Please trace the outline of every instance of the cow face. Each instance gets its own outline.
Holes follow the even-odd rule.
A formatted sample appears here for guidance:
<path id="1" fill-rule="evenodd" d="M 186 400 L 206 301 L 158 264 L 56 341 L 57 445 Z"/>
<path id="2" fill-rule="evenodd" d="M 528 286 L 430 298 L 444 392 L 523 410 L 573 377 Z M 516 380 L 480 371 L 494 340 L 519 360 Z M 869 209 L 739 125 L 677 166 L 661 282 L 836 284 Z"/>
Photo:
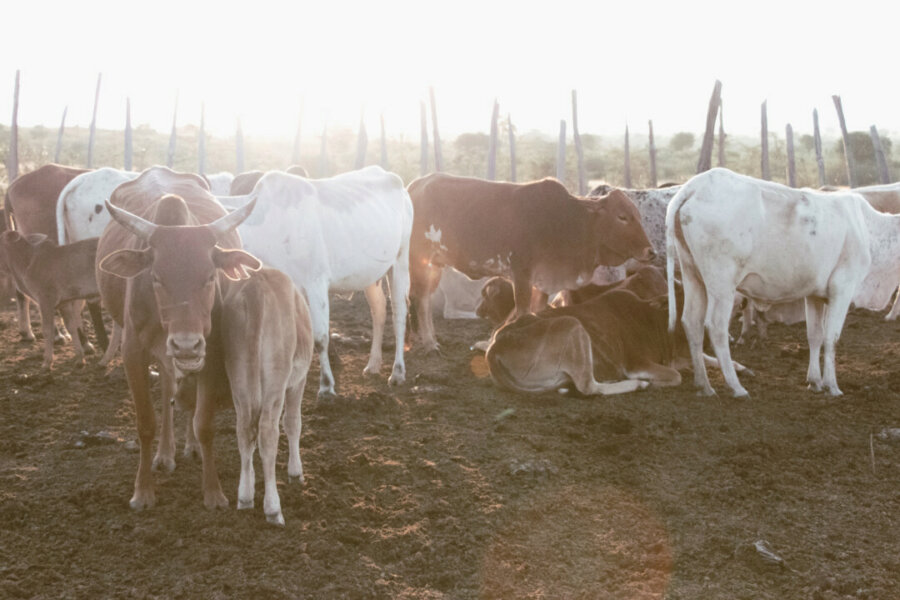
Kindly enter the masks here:
<path id="1" fill-rule="evenodd" d="M 476 308 L 477 316 L 488 319 L 495 326 L 502 324 L 515 307 L 515 303 L 512 283 L 506 278 L 495 276 L 487 280 L 481 290 L 481 298 Z"/>
<path id="2" fill-rule="evenodd" d="M 103 258 L 100 263 L 101 269 L 114 275 L 126 278 L 144 276 L 150 279 L 158 311 L 158 318 L 167 336 L 166 352 L 181 373 L 192 373 L 203 369 L 206 350 L 206 339 L 212 328 L 212 311 L 216 298 L 220 270 L 228 279 L 237 280 L 249 277 L 248 271 L 260 270 L 262 263 L 244 250 L 225 250 L 216 245 L 220 238 L 238 226 L 251 212 L 254 202 L 209 224 L 200 226 L 170 225 L 157 225 L 109 204 L 107 206 L 114 219 L 146 242 L 149 247 L 139 250 L 119 250 Z"/>
<path id="3" fill-rule="evenodd" d="M 590 210 L 594 217 L 594 229 L 598 234 L 601 242 L 599 264 L 614 266 L 620 265 L 630 258 L 644 262 L 652 260 L 656 255 L 641 223 L 641 216 L 636 206 L 626 194 L 619 190 L 615 190 L 591 203 Z"/>

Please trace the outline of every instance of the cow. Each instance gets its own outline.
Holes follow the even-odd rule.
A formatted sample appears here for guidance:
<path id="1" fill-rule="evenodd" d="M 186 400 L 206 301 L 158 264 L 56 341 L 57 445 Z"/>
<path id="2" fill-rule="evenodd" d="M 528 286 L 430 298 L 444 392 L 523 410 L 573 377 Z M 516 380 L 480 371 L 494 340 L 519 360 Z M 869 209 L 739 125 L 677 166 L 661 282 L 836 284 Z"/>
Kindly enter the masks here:
<path id="1" fill-rule="evenodd" d="M 266 172 L 259 170 L 253 170 L 251 171 L 243 172 L 234 177 L 227 195 L 236 196 L 245 195 L 249 195 L 259 180 Z M 290 165 L 284 172 L 306 178 L 308 178 L 308 173 L 304 167 L 297 165 Z"/>
<path id="2" fill-rule="evenodd" d="M 202 487 L 204 504 L 209 508 L 228 506 L 216 472 L 212 446 L 214 431 L 212 420 L 217 402 L 228 402 L 229 390 L 224 370 L 221 337 L 222 298 L 232 284 L 262 266 L 259 260 L 241 249 L 236 227 L 252 212 L 255 202 L 229 213 L 210 194 L 207 184 L 199 175 L 178 173 L 161 166 L 145 170 L 137 179 L 118 186 L 106 206 L 112 218 L 100 239 L 95 270 L 102 301 L 115 322 L 123 328 L 122 353 L 123 364 L 134 405 L 136 426 L 140 443 L 140 459 L 130 506 L 137 510 L 152 507 L 157 501 L 150 468 L 174 469 L 175 445 L 170 398 L 174 398 L 177 382 L 190 378 L 196 382 L 196 402 L 192 426 L 187 429 L 186 453 L 193 452 L 198 444 L 202 461 Z M 163 408 L 162 430 L 156 456 L 151 455 L 157 422 L 150 395 L 149 364 L 158 364 Z"/>
<path id="3" fill-rule="evenodd" d="M 676 258 L 680 261 L 684 293 L 684 306 L 682 320 L 690 345 L 694 369 L 694 380 L 701 394 L 714 395 L 702 361 L 702 346 L 705 326 L 716 355 L 723 367 L 724 380 L 735 396 L 748 396 L 730 363 L 728 325 L 736 290 L 762 306 L 805 298 L 807 330 L 810 354 L 807 378 L 811 390 L 840 395 L 835 369 L 835 348 L 851 301 L 864 308 L 879 309 L 888 304 L 900 271 L 900 217 L 877 212 L 857 193 L 825 193 L 807 189 L 795 189 L 717 168 L 697 175 L 684 185 L 669 205 L 666 222 L 667 272 L 671 287 Z M 670 328 L 676 327 L 675 303 L 669 303 Z"/>
<path id="4" fill-rule="evenodd" d="M 141 173 L 104 167 L 96 170 L 83 173 L 73 178 L 60 192 L 56 204 L 56 226 L 58 245 L 63 245 L 73 242 L 100 236 L 111 218 L 105 208 L 105 200 L 109 199 L 114 189 L 121 184 L 136 178 Z"/>
<path id="5" fill-rule="evenodd" d="M 289 450 L 288 479 L 297 478 L 302 484 L 303 474 L 299 451 L 301 424 L 301 401 L 314 347 L 309 309 L 306 300 L 284 273 L 267 267 L 255 273 L 250 279 L 241 281 L 227 287 L 222 297 L 222 340 L 226 371 L 236 412 L 236 430 L 241 460 L 241 470 L 238 491 L 237 509 L 248 509 L 254 506 L 255 475 L 253 466 L 254 442 L 258 440 L 265 484 L 264 513 L 268 522 L 283 526 L 284 522 L 275 476 L 275 468 L 279 437 L 279 422 L 283 412 Z"/>
<path id="6" fill-rule="evenodd" d="M 81 323 L 81 314 L 85 299 L 97 300 L 99 296 L 94 269 L 98 238 L 93 238 L 60 247 L 43 234 L 30 234 L 24 237 L 18 230 L 4 231 L 0 237 L 0 263 L 4 263 L 18 289 L 39 306 L 44 340 L 44 350 L 43 369 L 50 370 L 53 364 L 54 324 L 54 311 L 59 310 L 69 331 L 72 335 L 77 364 L 84 364 L 85 347 L 89 352 L 93 350 L 84 333 Z"/>
<path id="7" fill-rule="evenodd" d="M 690 365 L 690 353 L 683 330 L 677 329 L 672 337 L 667 330 L 667 300 L 665 280 L 658 268 L 650 267 L 578 305 L 547 309 L 532 315 L 523 315 L 494 331 L 485 355 L 492 378 L 500 387 L 526 393 L 540 393 L 573 386 L 581 395 L 609 395 L 636 391 L 649 386 L 675 386 L 681 383 L 680 370 Z M 744 367 L 736 363 L 735 368 L 744 371 Z M 710 363 L 717 364 L 713 358 L 706 358 Z"/>
<path id="8" fill-rule="evenodd" d="M 55 216 L 58 197 L 63 188 L 74 178 L 91 170 L 51 163 L 19 176 L 7 188 L 5 200 L 5 218 L 8 228 L 17 230 L 23 235 L 40 233 L 52 240 L 58 239 Z M 31 341 L 35 339 L 31 325 L 29 300 L 17 289 L 17 322 L 20 336 L 23 340 Z M 98 306 L 94 303 L 91 314 L 99 334 L 102 329 L 102 320 Z M 56 339 L 63 338 L 57 333 Z M 105 345 L 105 338 L 100 344 Z"/>
<path id="9" fill-rule="evenodd" d="M 210 189 L 212 195 L 221 196 L 229 195 L 231 186 L 235 177 L 232 173 L 225 171 L 213 174 L 204 174 L 202 175 Z"/>
<path id="10" fill-rule="evenodd" d="M 426 351 L 438 350 L 431 312 L 431 296 L 438 285 L 443 266 L 452 266 L 472 279 L 495 275 L 507 276 L 513 280 L 517 315 L 526 314 L 531 308 L 533 287 L 537 289 L 540 300 L 534 304 L 546 304 L 546 296 L 563 289 L 576 288 L 588 283 L 597 265 L 618 265 L 633 257 L 646 262 L 656 255 L 641 225 L 637 207 L 622 193 L 616 190 L 601 198 L 586 200 L 571 195 L 560 182 L 551 178 L 524 184 L 495 182 L 437 173 L 414 180 L 408 187 L 415 215 L 410 245 L 411 304 L 416 304 L 420 339 Z"/>
<path id="11" fill-rule="evenodd" d="M 378 375 L 382 362 L 382 342 L 387 305 L 380 281 L 389 271 L 393 322 L 396 342 L 393 368 L 388 383 L 401 385 L 405 380 L 404 343 L 409 283 L 409 241 L 413 220 L 412 204 L 400 178 L 376 166 L 323 179 L 308 179 L 273 170 L 260 178 L 251 195 L 219 198 L 228 207 L 237 208 L 254 196 L 259 203 L 254 215 L 238 228 L 245 248 L 267 264 L 285 272 L 306 295 L 309 303 L 320 368 L 319 398 L 335 397 L 335 382 L 328 357 L 329 329 L 329 291 L 349 291 L 364 290 L 371 309 L 373 328 L 371 351 L 364 373 Z"/>
<path id="12" fill-rule="evenodd" d="M 435 313 L 440 315 L 445 319 L 473 319 L 478 317 L 476 310 L 482 296 L 482 288 L 490 278 L 483 278 L 472 280 L 452 267 L 448 267 L 443 270 L 441 279 L 433 298 L 433 308 Z"/>

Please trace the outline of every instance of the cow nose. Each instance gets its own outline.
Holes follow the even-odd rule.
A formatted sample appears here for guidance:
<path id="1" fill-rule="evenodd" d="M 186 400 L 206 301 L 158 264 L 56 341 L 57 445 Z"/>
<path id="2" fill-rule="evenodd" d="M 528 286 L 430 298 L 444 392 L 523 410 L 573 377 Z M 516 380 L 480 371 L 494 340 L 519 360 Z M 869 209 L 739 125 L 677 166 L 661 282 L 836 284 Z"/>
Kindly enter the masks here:
<path id="1" fill-rule="evenodd" d="M 174 360 L 179 367 L 186 371 L 195 370 L 190 368 L 196 364 L 198 368 L 202 366 L 202 360 L 205 354 L 205 340 L 203 336 L 195 333 L 175 333 L 169 335 L 167 341 L 167 352 Z"/>

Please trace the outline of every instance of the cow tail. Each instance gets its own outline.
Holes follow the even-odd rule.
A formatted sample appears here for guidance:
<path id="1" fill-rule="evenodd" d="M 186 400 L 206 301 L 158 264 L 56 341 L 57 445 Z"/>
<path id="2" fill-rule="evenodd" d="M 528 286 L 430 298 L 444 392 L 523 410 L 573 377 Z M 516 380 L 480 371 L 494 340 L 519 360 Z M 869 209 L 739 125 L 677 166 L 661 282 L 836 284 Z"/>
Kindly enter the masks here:
<path id="1" fill-rule="evenodd" d="M 58 245 L 62 246 L 67 243 L 67 233 L 65 225 L 65 207 L 66 201 L 65 195 L 61 194 L 56 203 L 56 221 L 58 236 Z"/>
<path id="2" fill-rule="evenodd" d="M 675 293 L 675 267 L 676 249 L 675 226 L 677 214 L 687 197 L 685 185 L 675 196 L 667 207 L 666 220 L 666 274 L 668 293 L 668 332 L 675 332 L 677 317 L 677 299 Z"/>

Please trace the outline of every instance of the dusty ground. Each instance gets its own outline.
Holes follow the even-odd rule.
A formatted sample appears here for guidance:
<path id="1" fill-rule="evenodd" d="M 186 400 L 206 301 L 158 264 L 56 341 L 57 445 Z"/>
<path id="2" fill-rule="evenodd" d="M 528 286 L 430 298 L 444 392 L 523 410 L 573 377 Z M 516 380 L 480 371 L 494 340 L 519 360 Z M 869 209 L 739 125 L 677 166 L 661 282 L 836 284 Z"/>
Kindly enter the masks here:
<path id="1" fill-rule="evenodd" d="M 283 530 L 265 524 L 260 470 L 256 510 L 235 510 L 239 467 L 232 411 L 219 414 L 216 450 L 230 509 L 211 513 L 201 506 L 199 464 L 182 460 L 173 474 L 157 474 L 159 506 L 138 514 L 128 508 L 137 463 L 131 405 L 120 366 L 107 374 L 91 356 L 87 368 L 73 369 L 71 347 L 61 348 L 53 377 L 40 373 L 40 346 L 17 342 L 12 309 L 0 312 L 0 598 L 745 598 L 880 599 L 900 597 L 900 444 L 869 437 L 887 427 L 899 427 L 900 325 L 860 311 L 851 315 L 839 347 L 838 381 L 846 395 L 835 400 L 805 390 L 806 344 L 802 326 L 772 326 L 769 341 L 754 348 L 736 348 L 736 357 L 758 373 L 744 380 L 752 399 L 737 401 L 725 396 L 721 377 L 712 376 L 721 397 L 697 398 L 689 385 L 609 398 L 528 397 L 500 391 L 473 373 L 470 343 L 489 333 L 483 322 L 437 322 L 444 356 L 408 355 L 409 383 L 396 389 L 387 387 L 388 364 L 379 380 L 363 378 L 369 313 L 361 297 L 333 300 L 333 315 L 343 367 L 337 382 L 344 397 L 332 403 L 317 402 L 313 383 L 306 388 L 302 448 L 306 485 L 287 484 L 284 439 L 279 458 L 279 486 L 287 525 Z M 763 539 L 784 565 L 766 563 L 753 545 Z"/>

